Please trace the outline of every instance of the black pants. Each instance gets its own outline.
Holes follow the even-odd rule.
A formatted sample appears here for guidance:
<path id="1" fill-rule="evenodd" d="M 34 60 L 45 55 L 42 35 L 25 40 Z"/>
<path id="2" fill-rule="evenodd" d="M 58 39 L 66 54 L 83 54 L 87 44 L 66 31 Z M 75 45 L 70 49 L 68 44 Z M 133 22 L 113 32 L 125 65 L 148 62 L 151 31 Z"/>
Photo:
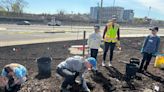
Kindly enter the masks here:
<path id="1" fill-rule="evenodd" d="M 5 88 L 5 92 L 16 92 L 20 90 L 21 86 L 22 85 L 16 85 L 12 87 L 10 87 L 10 90 L 9 90 Z"/>
<path id="2" fill-rule="evenodd" d="M 75 82 L 76 77 L 80 74 L 77 72 L 73 72 L 67 69 L 61 68 L 57 68 L 57 73 L 63 77 L 65 78 L 61 86 L 63 88 L 65 88 L 69 85 L 73 85 Z"/>
<path id="3" fill-rule="evenodd" d="M 91 53 L 91 57 L 92 57 L 96 59 L 97 59 L 98 49 L 90 49 Z"/>
<path id="4" fill-rule="evenodd" d="M 115 48 L 116 43 L 111 43 L 113 42 L 108 43 L 110 42 L 105 42 L 104 46 L 105 44 L 104 49 L 103 60 L 105 61 L 106 60 L 106 56 L 109 49 L 110 46 L 110 61 L 112 61 L 113 57 L 113 52 Z"/>
<path id="5" fill-rule="evenodd" d="M 140 64 L 139 72 L 140 71 L 142 71 L 143 66 L 145 71 L 146 69 L 147 71 L 148 66 L 150 63 L 152 56 L 152 54 L 144 53 L 143 54 L 143 58 Z M 145 61 L 146 61 L 146 62 L 145 63 Z"/>

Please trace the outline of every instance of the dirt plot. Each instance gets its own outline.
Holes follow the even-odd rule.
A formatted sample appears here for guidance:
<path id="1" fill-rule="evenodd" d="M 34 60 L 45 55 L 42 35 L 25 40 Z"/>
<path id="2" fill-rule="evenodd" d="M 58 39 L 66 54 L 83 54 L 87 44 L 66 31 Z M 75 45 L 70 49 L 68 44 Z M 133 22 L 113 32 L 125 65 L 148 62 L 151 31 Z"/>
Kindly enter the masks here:
<path id="1" fill-rule="evenodd" d="M 29 72 L 29 78 L 27 82 L 23 85 L 20 91 L 21 92 L 60 92 L 59 88 L 61 83 L 61 81 L 60 80 L 56 78 L 55 73 L 56 67 L 60 62 L 64 60 L 68 57 L 74 55 L 71 55 L 68 49 L 71 45 L 79 45 L 83 43 L 83 41 L 78 40 L 80 41 L 70 41 L 60 42 L 48 43 L 38 44 L 28 45 L 16 46 L 4 47 L 0 48 L 0 70 L 2 69 L 4 65 L 14 62 L 19 63 L 27 67 L 27 68 Z M 137 76 L 132 82 L 126 82 L 124 77 L 125 75 L 125 64 L 120 62 L 121 61 L 129 61 L 130 57 L 141 58 L 142 56 L 140 53 L 140 49 L 142 45 L 143 39 L 144 38 L 122 38 L 122 51 L 118 51 L 116 50 L 114 54 L 113 67 L 101 67 L 102 56 L 100 53 L 98 60 L 98 65 L 99 73 L 95 74 L 91 72 L 87 73 L 86 79 L 88 82 L 89 87 L 92 89 L 92 92 L 142 92 L 145 90 L 149 90 L 153 89 L 155 85 L 160 87 L 160 92 L 164 92 L 164 70 L 161 70 L 153 68 L 154 59 L 153 59 L 149 68 L 148 69 L 148 73 L 141 74 L 137 74 L 138 78 Z M 52 63 L 52 75 L 50 78 L 44 79 L 40 79 L 36 78 L 37 72 L 37 66 L 36 59 L 43 56 L 50 56 L 53 58 Z M 76 84 L 76 88 L 71 91 L 78 92 L 78 88 L 79 88 Z M 162 37 L 161 39 L 161 43 L 164 43 L 164 38 Z"/>

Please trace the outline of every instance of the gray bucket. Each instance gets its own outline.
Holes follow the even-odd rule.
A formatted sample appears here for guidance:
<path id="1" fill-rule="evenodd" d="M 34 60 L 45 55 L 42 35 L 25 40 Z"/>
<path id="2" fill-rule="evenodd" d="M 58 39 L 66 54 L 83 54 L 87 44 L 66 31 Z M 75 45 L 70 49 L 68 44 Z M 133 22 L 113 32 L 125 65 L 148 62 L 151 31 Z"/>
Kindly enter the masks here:
<path id="1" fill-rule="evenodd" d="M 51 75 L 51 63 L 52 59 L 49 57 L 42 57 L 37 59 L 38 69 L 38 75 L 41 76 L 50 77 Z"/>

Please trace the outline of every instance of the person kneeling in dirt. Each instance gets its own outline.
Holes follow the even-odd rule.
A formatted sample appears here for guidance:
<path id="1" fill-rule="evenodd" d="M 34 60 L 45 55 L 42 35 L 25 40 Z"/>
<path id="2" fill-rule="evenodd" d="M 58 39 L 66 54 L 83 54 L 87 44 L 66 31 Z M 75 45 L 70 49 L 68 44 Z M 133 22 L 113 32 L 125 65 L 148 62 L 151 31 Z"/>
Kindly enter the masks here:
<path id="1" fill-rule="evenodd" d="M 1 75 L 2 78 L 3 76 L 5 80 L 6 77 L 7 81 L 7 84 L 5 86 L 5 92 L 18 92 L 16 91 L 20 90 L 21 84 L 25 82 L 27 79 L 26 75 L 27 77 L 27 69 L 22 65 L 16 63 L 12 63 L 7 65 L 3 68 Z"/>
<path id="2" fill-rule="evenodd" d="M 74 57 L 70 57 L 68 58 L 64 61 L 60 63 L 57 67 L 57 74 L 58 74 L 63 77 L 65 78 L 64 81 L 61 86 L 61 92 L 66 92 L 70 91 L 68 89 L 68 87 L 74 85 L 72 84 L 76 83 L 75 81 L 78 75 L 79 76 L 80 76 L 82 87 L 83 91 L 88 92 L 90 92 L 90 90 L 87 85 L 85 80 L 84 79 L 84 73 L 88 70 L 96 70 L 96 66 L 97 62 L 95 58 L 90 57 L 86 59 L 82 58 L 84 57 L 78 56 L 72 56 Z"/>

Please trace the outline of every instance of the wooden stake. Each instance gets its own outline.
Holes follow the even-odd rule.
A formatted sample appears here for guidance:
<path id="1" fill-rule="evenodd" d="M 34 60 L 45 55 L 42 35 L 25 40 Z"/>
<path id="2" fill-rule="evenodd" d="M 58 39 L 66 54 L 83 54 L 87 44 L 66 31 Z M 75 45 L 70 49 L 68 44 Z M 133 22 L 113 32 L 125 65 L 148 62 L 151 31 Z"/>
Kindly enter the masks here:
<path id="1" fill-rule="evenodd" d="M 86 31 L 84 31 L 83 36 L 83 57 L 85 57 L 85 43 L 86 35 Z"/>

